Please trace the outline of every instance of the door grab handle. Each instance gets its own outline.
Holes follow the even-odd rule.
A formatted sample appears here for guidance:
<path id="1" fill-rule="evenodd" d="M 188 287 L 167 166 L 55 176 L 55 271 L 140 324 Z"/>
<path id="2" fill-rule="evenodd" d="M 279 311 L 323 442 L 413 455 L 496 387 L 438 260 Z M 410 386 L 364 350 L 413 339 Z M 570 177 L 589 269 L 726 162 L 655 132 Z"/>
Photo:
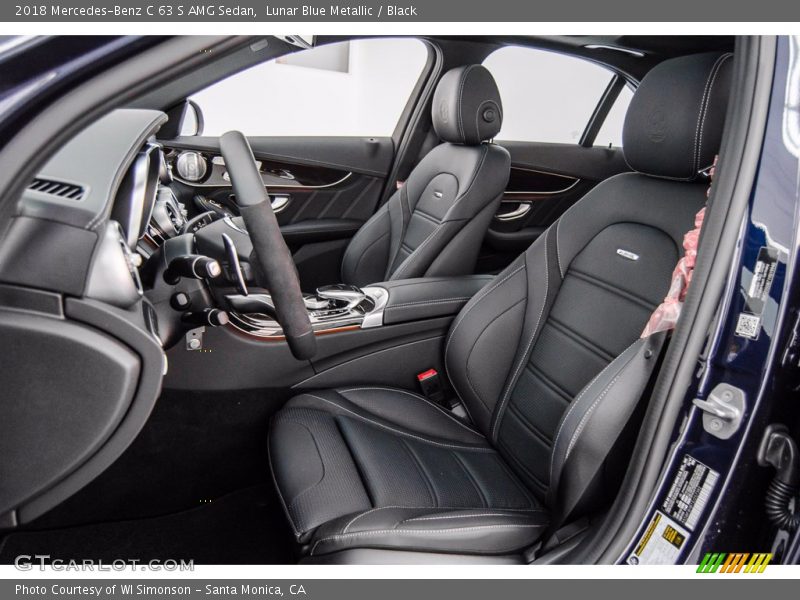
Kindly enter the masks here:
<path id="1" fill-rule="evenodd" d="M 502 221 L 509 221 L 513 220 L 518 219 L 526 215 L 531 209 L 531 203 L 520 203 L 518 207 L 512 211 L 495 215 L 495 219 Z"/>

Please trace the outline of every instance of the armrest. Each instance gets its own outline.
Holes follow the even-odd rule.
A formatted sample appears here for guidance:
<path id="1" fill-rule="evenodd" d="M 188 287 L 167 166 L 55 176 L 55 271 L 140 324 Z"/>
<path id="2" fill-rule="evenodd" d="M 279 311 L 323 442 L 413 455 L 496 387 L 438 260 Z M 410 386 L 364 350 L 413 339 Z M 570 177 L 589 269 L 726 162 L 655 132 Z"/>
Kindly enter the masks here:
<path id="1" fill-rule="evenodd" d="M 471 276 L 417 278 L 372 284 L 368 287 L 381 287 L 390 293 L 384 309 L 384 324 L 392 324 L 454 315 L 481 289 L 495 277 L 491 275 L 469 275 Z"/>
<path id="2" fill-rule="evenodd" d="M 301 244 L 351 238 L 365 222 L 352 219 L 332 219 L 315 219 L 305 220 L 280 226 L 280 230 L 287 244 Z"/>

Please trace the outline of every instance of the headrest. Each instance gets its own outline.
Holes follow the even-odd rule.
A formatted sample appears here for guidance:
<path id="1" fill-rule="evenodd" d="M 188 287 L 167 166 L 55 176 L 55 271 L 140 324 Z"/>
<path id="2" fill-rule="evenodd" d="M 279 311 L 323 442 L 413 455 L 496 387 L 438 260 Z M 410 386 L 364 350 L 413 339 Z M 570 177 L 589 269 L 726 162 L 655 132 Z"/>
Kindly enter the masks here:
<path id="1" fill-rule="evenodd" d="M 445 74 L 439 82 L 433 97 L 432 116 L 434 129 L 439 137 L 444 141 L 457 144 L 476 145 L 495 136 L 500 130 L 502 122 L 502 106 L 499 92 L 492 74 L 483 65 L 469 65 L 452 69 Z"/>
<path id="2" fill-rule="evenodd" d="M 623 147 L 625 158 L 632 169 L 650 176 L 690 181 L 694 180 L 700 171 L 710 166 L 719 150 L 732 78 L 732 54 L 705 53 L 671 59 L 658 64 L 643 78 L 632 99 L 626 115 L 623 132 Z"/>

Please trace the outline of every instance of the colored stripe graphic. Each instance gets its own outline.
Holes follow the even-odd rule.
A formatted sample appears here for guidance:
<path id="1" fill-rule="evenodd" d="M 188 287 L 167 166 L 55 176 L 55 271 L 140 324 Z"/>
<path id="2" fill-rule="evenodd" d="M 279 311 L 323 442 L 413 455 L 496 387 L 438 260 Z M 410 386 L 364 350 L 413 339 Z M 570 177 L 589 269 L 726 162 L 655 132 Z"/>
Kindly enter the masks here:
<path id="1" fill-rule="evenodd" d="M 769 553 L 721 553 L 707 552 L 697 568 L 697 573 L 724 573 L 728 574 L 733 573 L 763 573 L 769 563 L 771 562 L 773 555 Z"/>

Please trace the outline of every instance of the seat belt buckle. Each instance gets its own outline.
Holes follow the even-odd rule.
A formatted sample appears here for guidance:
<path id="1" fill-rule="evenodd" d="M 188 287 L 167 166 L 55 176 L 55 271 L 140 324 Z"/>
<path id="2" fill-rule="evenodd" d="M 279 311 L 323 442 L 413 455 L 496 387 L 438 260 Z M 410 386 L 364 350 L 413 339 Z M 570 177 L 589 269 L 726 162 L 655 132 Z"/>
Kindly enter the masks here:
<path id="1" fill-rule="evenodd" d="M 441 379 L 437 371 L 431 368 L 417 375 L 417 379 L 419 383 L 424 396 L 433 402 L 440 405 L 445 405 L 445 397 L 444 390 Z"/>

